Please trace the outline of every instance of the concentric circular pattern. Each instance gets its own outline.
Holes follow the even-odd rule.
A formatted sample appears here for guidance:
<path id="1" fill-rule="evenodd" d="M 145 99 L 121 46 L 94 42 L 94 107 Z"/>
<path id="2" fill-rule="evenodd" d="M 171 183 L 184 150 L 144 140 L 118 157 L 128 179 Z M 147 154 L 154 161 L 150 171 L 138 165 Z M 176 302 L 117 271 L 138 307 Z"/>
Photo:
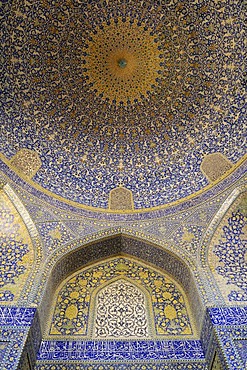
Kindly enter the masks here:
<path id="1" fill-rule="evenodd" d="M 102 25 L 95 31 L 97 32 L 89 43 L 85 59 L 85 65 L 89 81 L 97 96 L 107 99 L 109 103 L 116 102 L 117 105 L 122 104 L 133 103 L 143 97 L 147 97 L 147 95 L 157 83 L 156 80 L 159 76 L 160 64 L 160 53 L 158 48 L 157 41 L 154 36 L 150 35 L 150 29 L 145 30 L 141 23 L 136 20 L 132 22 L 129 18 L 124 21 L 120 18 L 117 23 L 112 22 L 108 25 Z"/>
<path id="2" fill-rule="evenodd" d="M 107 208 L 109 192 L 120 184 L 132 191 L 135 207 L 139 209 L 160 206 L 192 194 L 207 185 L 207 180 L 199 169 L 204 155 L 219 151 L 234 163 L 245 153 L 246 116 L 244 80 L 244 20 L 246 11 L 238 0 L 209 1 L 183 1 L 173 0 L 139 2 L 134 0 L 116 1 L 93 0 L 87 3 L 75 0 L 55 2 L 50 0 L 26 2 L 16 1 L 3 3 L 3 21 L 5 26 L 2 43 L 3 84 L 1 126 L 1 150 L 9 159 L 21 148 L 31 149 L 41 156 L 42 166 L 34 177 L 34 181 L 56 194 L 88 206 Z"/>

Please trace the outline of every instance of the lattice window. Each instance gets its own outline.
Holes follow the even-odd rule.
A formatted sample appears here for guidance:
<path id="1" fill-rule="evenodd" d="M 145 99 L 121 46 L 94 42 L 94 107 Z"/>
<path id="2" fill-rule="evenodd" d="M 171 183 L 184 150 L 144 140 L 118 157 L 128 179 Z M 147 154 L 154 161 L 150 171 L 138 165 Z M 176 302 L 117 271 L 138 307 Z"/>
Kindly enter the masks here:
<path id="1" fill-rule="evenodd" d="M 145 297 L 142 291 L 135 286 L 124 280 L 119 280 L 116 282 L 112 283 L 98 292 L 96 299 L 95 312 L 96 311 L 93 332 L 93 336 L 96 338 L 137 338 L 145 338 L 149 337 L 149 332 Z"/>

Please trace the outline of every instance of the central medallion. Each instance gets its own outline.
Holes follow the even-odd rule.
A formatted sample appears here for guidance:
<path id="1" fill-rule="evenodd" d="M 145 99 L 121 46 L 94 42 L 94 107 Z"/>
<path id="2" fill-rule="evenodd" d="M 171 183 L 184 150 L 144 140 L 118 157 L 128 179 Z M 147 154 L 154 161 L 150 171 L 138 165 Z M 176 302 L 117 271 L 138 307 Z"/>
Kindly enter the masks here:
<path id="1" fill-rule="evenodd" d="M 126 59 L 122 58 L 118 60 L 118 66 L 121 68 L 125 68 L 127 66 L 127 62 Z"/>
<path id="2" fill-rule="evenodd" d="M 160 58 L 159 45 L 151 29 L 147 28 L 136 21 L 125 20 L 119 19 L 117 23 L 105 23 L 96 29 L 96 33 L 92 34 L 85 50 L 86 55 L 84 63 L 87 71 L 86 74 L 90 87 L 96 95 L 112 103 L 128 105 L 128 102 L 133 103 L 148 95 L 157 83 L 160 67 Z"/>

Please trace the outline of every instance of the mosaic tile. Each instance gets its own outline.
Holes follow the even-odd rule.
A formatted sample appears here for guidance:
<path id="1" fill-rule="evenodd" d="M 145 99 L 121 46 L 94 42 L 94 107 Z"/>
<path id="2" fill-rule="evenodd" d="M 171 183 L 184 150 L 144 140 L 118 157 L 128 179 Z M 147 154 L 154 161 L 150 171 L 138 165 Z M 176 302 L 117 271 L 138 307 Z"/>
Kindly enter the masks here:
<path id="1" fill-rule="evenodd" d="M 29 177 L 33 177 L 37 172 L 42 165 L 41 161 L 39 157 L 38 153 L 28 149 L 21 149 L 21 150 L 17 152 L 15 156 L 11 159 L 11 164 L 19 170 Z"/>
<path id="2" fill-rule="evenodd" d="M 124 338 L 128 339 L 135 338 L 147 338 L 151 337 L 151 328 L 149 327 L 148 320 L 149 313 L 147 300 L 144 293 L 138 287 L 123 279 L 120 279 L 106 286 L 99 291 L 95 298 L 95 316 L 93 324 L 92 335 L 94 339 L 115 338 Z"/>
<path id="3" fill-rule="evenodd" d="M 0 302 L 16 302 L 27 279 L 30 272 L 34 257 L 33 244 L 25 224 L 7 195 L 4 191 L 0 191 L 0 216 L 1 224 L 0 235 L 1 241 L 0 262 L 1 266 L 0 273 Z"/>
<path id="4" fill-rule="evenodd" d="M 132 210 L 134 209 L 134 205 L 132 191 L 127 189 L 122 186 L 120 186 L 116 188 L 111 190 L 109 196 L 109 209 L 114 210 Z"/>
<path id="5" fill-rule="evenodd" d="M 180 226 L 172 235 L 172 238 L 170 238 L 174 243 L 179 244 L 180 248 L 185 250 L 191 254 L 192 255 L 196 255 L 199 248 L 203 230 L 203 228 L 199 226 L 190 225 L 188 226 L 182 225 L 184 226 Z"/>
<path id="6" fill-rule="evenodd" d="M 180 223 L 176 222 L 173 220 L 163 220 L 157 224 L 153 222 L 152 222 L 151 226 L 145 227 L 144 229 L 147 234 L 155 235 L 157 237 L 161 239 L 168 238 L 172 233 L 175 230 L 180 227 Z"/>
<path id="7" fill-rule="evenodd" d="M 17 307 L 12 307 L 0 306 L 0 325 L 3 326 L 30 326 L 34 318 L 34 317 L 36 310 L 35 308 Z"/>
<path id="8" fill-rule="evenodd" d="M 169 274 L 177 279 L 183 287 L 191 303 L 191 308 L 195 315 L 195 320 L 199 326 L 202 319 L 202 314 L 203 309 L 196 288 L 196 284 L 192 277 L 188 267 L 167 251 L 156 247 L 151 244 L 130 238 L 116 235 L 108 240 L 96 241 L 92 244 L 86 245 L 81 248 L 84 242 L 80 240 L 72 243 L 55 252 L 46 267 L 39 283 L 38 289 L 34 303 L 40 304 L 40 298 L 44 293 L 43 289 L 47 281 L 47 278 L 50 274 L 50 269 L 53 268 L 53 272 L 49 279 L 47 287 L 46 286 L 48 296 L 52 297 L 54 294 L 53 287 L 60 283 L 64 278 L 78 269 L 81 269 L 81 266 L 92 263 L 98 259 L 104 259 L 111 256 L 118 255 L 123 253 L 151 264 L 165 270 Z M 50 302 L 48 298 L 47 302 L 42 302 L 42 310 L 45 316 L 45 310 L 49 308 Z M 70 251 L 72 247 L 76 250 L 67 257 L 60 259 L 61 255 Z M 198 275 L 196 278 L 200 284 L 199 288 L 203 290 L 203 284 Z M 206 299 L 206 295 L 201 296 Z"/>
<path id="9" fill-rule="evenodd" d="M 214 325 L 231 325 L 229 326 L 236 325 L 246 325 L 247 323 L 247 307 L 215 307 L 209 309 L 209 314 Z"/>
<path id="10" fill-rule="evenodd" d="M 238 369 L 245 370 L 245 364 L 239 355 L 237 347 L 235 344 L 236 341 L 246 338 L 247 333 L 246 326 L 246 307 L 239 307 L 216 307 L 208 308 L 206 314 L 201 334 L 202 346 L 205 352 L 206 360 L 210 370 L 215 358 L 215 353 L 217 353 L 217 365 L 221 364 L 222 369 L 229 369 L 234 370 Z"/>
<path id="11" fill-rule="evenodd" d="M 64 364 L 51 364 L 47 363 L 43 364 L 40 362 L 37 363 L 36 370 L 65 370 L 65 365 L 67 370 L 111 370 L 209 370 L 206 366 L 202 361 L 198 361 L 183 363 L 174 361 L 173 363 L 161 362 L 158 364 L 149 363 L 145 362 L 136 364 L 124 363 L 119 364 L 115 363 L 108 364 L 102 363 L 101 364 L 89 363 L 85 365 L 81 364 L 74 363 L 72 364 L 68 363 Z"/>
<path id="12" fill-rule="evenodd" d="M 219 258 L 219 264 L 216 268 L 217 273 L 224 277 L 226 280 L 227 284 L 235 285 L 240 289 L 236 290 L 232 290 L 230 294 L 228 295 L 229 301 L 247 301 L 247 270 L 245 258 L 247 239 L 243 231 L 247 228 L 247 217 L 239 211 L 231 215 L 228 221 L 228 225 L 223 228 L 224 235 L 220 244 L 214 246 L 214 252 Z"/>
<path id="13" fill-rule="evenodd" d="M 4 359 L 4 357 L 6 353 L 7 347 L 8 349 L 9 342 L 7 341 L 0 341 L 0 361 L 2 362 Z"/>
<path id="14" fill-rule="evenodd" d="M 240 355 L 238 350 L 234 344 L 234 339 L 241 338 L 247 338 L 247 330 L 246 325 L 241 325 L 243 326 L 221 327 L 217 329 L 217 336 L 218 336 L 221 348 L 223 347 L 223 355 L 221 359 L 222 363 L 227 363 L 227 366 L 231 369 L 239 369 L 244 370 L 246 367 L 246 362 Z"/>
<path id="15" fill-rule="evenodd" d="M 45 208 L 43 204 L 39 204 L 34 202 L 34 199 L 33 202 L 31 202 L 25 201 L 24 204 L 30 215 L 35 223 L 45 221 L 56 221 L 57 219 L 55 215 L 51 212 L 51 209 Z"/>
<path id="16" fill-rule="evenodd" d="M 202 326 L 200 337 L 201 342 L 204 353 L 208 353 L 206 352 L 211 351 L 213 350 L 209 347 L 212 347 L 213 343 L 213 324 L 208 310 L 206 310 L 206 311 Z"/>
<path id="17" fill-rule="evenodd" d="M 18 370 L 32 370 L 35 366 L 38 349 L 39 349 L 42 337 L 40 323 L 38 313 L 38 311 L 36 311 L 33 321 L 28 333 L 27 339 L 26 339 L 24 348 L 23 348 L 18 366 Z"/>
<path id="18" fill-rule="evenodd" d="M 75 221 L 65 221 L 64 224 L 66 227 L 70 229 L 73 233 L 77 235 L 77 237 L 93 234 L 94 233 L 101 229 L 105 228 L 103 227 L 99 227 L 98 225 L 96 226 L 91 223 L 87 221 L 73 220 Z"/>
<path id="19" fill-rule="evenodd" d="M 246 302 L 247 298 L 246 283 L 247 278 L 246 273 L 245 253 L 246 247 L 246 209 L 245 205 L 246 197 L 246 192 L 243 188 L 243 192 L 237 196 L 230 206 L 226 202 L 225 206 L 227 207 L 226 211 L 220 215 L 221 217 L 220 223 L 216 224 L 217 220 L 215 220 L 216 227 L 212 231 L 213 235 L 208 237 L 208 241 L 210 246 L 208 250 L 208 262 L 211 273 L 215 279 L 222 294 L 224 296 L 225 302 L 236 303 Z"/>
<path id="20" fill-rule="evenodd" d="M 159 137 L 155 140 L 154 133 L 148 134 L 145 141 L 147 148 L 143 152 L 146 159 L 154 162 L 150 165 L 138 160 L 137 181 L 130 171 L 132 165 L 130 157 L 137 149 L 136 142 L 138 141 L 139 149 L 143 150 L 144 141 L 140 140 L 142 128 L 132 126 L 128 134 L 134 139 L 126 156 L 126 162 L 121 158 L 124 148 L 117 148 L 117 144 L 110 136 L 104 140 L 107 142 L 106 149 L 102 143 L 96 143 L 95 150 L 96 155 L 98 144 L 102 153 L 103 162 L 98 161 L 96 167 L 91 165 L 94 160 L 90 148 L 89 153 L 76 152 L 84 128 L 81 128 L 81 133 L 74 132 L 70 126 L 62 129 L 60 137 L 53 137 L 51 126 L 56 127 L 60 125 L 55 116 L 47 120 L 47 128 L 42 127 L 43 133 L 51 136 L 37 138 L 36 133 L 30 129 L 28 133 L 29 121 L 36 127 L 39 118 L 33 123 L 32 119 L 34 116 L 30 107 L 30 116 L 26 122 L 24 118 L 24 108 L 19 107 L 22 115 L 14 117 L 14 122 L 19 125 L 21 120 L 23 132 L 13 132 L 12 121 L 7 119 L 16 113 L 15 108 L 6 113 L 4 129 L 7 127 L 5 134 L 8 140 L 4 143 L 4 154 L 11 161 L 20 148 L 25 137 L 28 140 L 27 147 L 37 150 L 42 154 L 43 167 L 33 184 L 24 181 L 2 162 L 0 162 L 1 168 L 8 176 L 8 183 L 12 180 L 13 187 L 36 222 L 40 223 L 40 233 L 43 235 L 44 244 L 48 247 L 52 245 L 52 238 L 55 240 L 54 248 L 47 248 L 48 252 L 54 251 L 54 259 L 48 256 L 47 265 L 42 264 L 40 271 L 36 266 L 30 279 L 30 287 L 38 271 L 43 275 L 38 282 L 36 278 L 34 290 L 23 290 L 21 298 L 29 296 L 29 302 L 39 304 L 48 276 L 55 263 L 61 261 L 57 271 L 54 272 L 53 284 L 57 282 L 69 272 L 73 264 L 78 268 L 84 257 L 84 263 L 92 263 L 95 259 L 109 257 L 109 253 L 132 253 L 135 257 L 148 260 L 161 268 L 167 268 L 169 272 L 177 276 L 187 290 L 194 314 L 203 320 L 203 311 L 207 305 L 215 303 L 218 307 L 212 307 L 208 311 L 201 335 L 201 341 L 195 341 L 198 344 L 197 355 L 193 352 L 193 341 L 164 341 L 168 347 L 163 352 L 158 348 L 155 355 L 161 356 L 164 360 L 154 360 L 150 354 L 149 364 L 144 359 L 146 347 L 144 346 L 139 350 L 137 344 L 135 346 L 139 363 L 131 357 L 133 353 L 126 355 L 130 357 L 115 361 L 117 351 L 117 357 L 124 346 L 129 346 L 124 342 L 115 342 L 113 348 L 114 361 L 108 350 L 109 364 L 103 362 L 105 341 L 97 353 L 99 341 L 93 349 L 90 347 L 84 363 L 73 362 L 85 342 L 67 341 L 63 340 L 54 342 L 43 341 L 42 346 L 47 345 L 47 352 L 45 352 L 48 357 L 51 356 L 51 360 L 38 361 L 37 369 L 208 369 L 212 363 L 215 350 L 222 365 L 232 370 L 246 368 L 246 355 L 245 355 L 247 333 L 246 333 L 246 307 L 222 307 L 224 300 L 213 276 L 199 267 L 193 258 L 188 262 L 188 260 L 192 254 L 196 257 L 196 252 L 206 240 L 205 251 L 209 245 L 210 232 L 212 236 L 218 229 L 210 224 L 207 235 L 209 239 L 202 239 L 205 229 L 211 221 L 221 224 L 217 216 L 212 220 L 214 214 L 219 210 L 221 220 L 226 210 L 219 209 L 224 201 L 228 202 L 234 188 L 241 187 L 246 181 L 246 164 L 242 164 L 230 176 L 203 193 L 170 207 L 144 213 L 112 214 L 106 212 L 109 189 L 130 179 L 133 183 L 125 185 L 137 195 L 136 207 L 139 210 L 146 208 L 146 211 L 151 205 L 170 203 L 166 196 L 172 194 L 172 200 L 180 199 L 198 189 L 204 189 L 207 182 L 198 169 L 204 154 L 221 151 L 235 164 L 244 152 L 245 146 L 239 127 L 243 130 L 245 123 L 243 119 L 244 116 L 243 99 L 240 97 L 240 88 L 237 86 L 238 92 L 234 87 L 229 95 L 230 107 L 225 109 L 225 117 L 214 109 L 215 105 L 211 104 L 208 121 L 213 122 L 213 127 L 208 126 L 207 130 L 190 134 L 190 127 L 181 129 L 181 134 L 177 131 L 177 118 L 175 120 L 174 135 L 171 133 L 172 140 L 185 134 L 183 145 L 173 152 L 165 148 L 170 154 L 166 158 Z M 245 217 L 246 201 L 239 203 L 239 208 L 228 216 L 224 226 L 220 225 L 222 238 L 213 246 L 218 248 L 218 257 L 221 258 L 221 270 L 216 273 L 226 280 L 233 293 L 230 303 L 243 305 L 243 299 L 239 295 L 239 289 L 236 294 L 236 288 L 228 283 L 234 281 L 236 287 L 243 290 L 245 283 L 237 285 L 241 279 L 238 273 L 231 277 L 237 266 L 244 270 L 244 253 L 245 241 L 243 239 L 243 217 Z M 35 329 L 32 335 L 28 332 L 30 324 L 35 321 L 26 307 L 5 307 L 0 309 L 0 318 L 3 325 L 8 326 L 8 329 L 1 330 L 0 355 L 1 356 L 1 343 L 13 343 L 13 348 L 7 347 L 3 350 L 6 359 L 6 369 L 14 369 L 30 336 L 30 342 L 35 343 L 36 350 L 30 349 L 33 352 L 33 361 L 34 364 L 37 349 L 39 347 L 40 333 Z M 225 37 L 216 41 L 223 45 L 227 39 L 235 44 L 239 40 L 239 29 L 233 29 L 238 21 L 236 20 L 241 13 L 241 23 L 245 13 L 242 4 L 233 1 L 231 4 L 226 1 L 220 4 L 205 4 L 210 10 L 202 11 L 207 14 L 216 14 L 214 22 L 218 19 L 224 27 Z M 103 168 L 102 178 L 97 178 L 95 194 L 87 186 L 85 192 L 81 193 L 81 179 L 78 176 L 77 168 L 72 167 L 72 160 L 79 161 L 79 169 L 90 165 L 90 176 L 93 173 L 93 176 L 102 170 L 97 167 L 99 164 Z M 53 198 L 46 193 L 39 191 L 35 184 L 42 184 L 44 187 L 81 204 L 92 204 L 92 198 L 94 203 L 93 205 L 102 207 L 106 211 L 101 213 L 89 209 L 80 208 L 75 204 Z M 146 245 L 137 242 L 121 241 L 120 246 L 109 243 L 110 252 L 99 239 L 111 237 L 114 233 L 125 234 L 146 239 Z M 95 250 L 89 248 L 77 265 L 67 259 L 68 266 L 64 266 L 61 259 L 74 249 L 95 241 Z M 11 8 L 9 18 L 18 21 L 20 26 L 24 22 L 25 8 L 29 3 L 20 4 L 19 0 Z M 114 182 L 107 179 L 110 169 L 104 169 L 104 159 L 111 160 L 111 152 L 117 153 L 117 158 L 112 165 L 117 172 L 118 181 Z M 56 140 L 62 140 L 65 149 L 67 146 L 66 137 L 73 138 L 75 144 L 68 145 L 69 149 L 75 150 L 75 158 L 71 158 L 69 153 L 65 154 L 58 146 L 53 146 Z M 236 250 L 234 252 L 234 264 L 229 263 L 231 253 L 226 253 L 227 248 L 224 240 L 230 238 L 232 244 L 238 246 L 240 253 Z M 185 152 L 189 145 L 186 139 L 198 139 L 202 146 L 199 151 L 196 151 L 196 143 L 192 143 L 192 151 Z M 188 265 L 179 264 L 177 260 L 172 260 L 170 252 L 177 253 Z M 172 169 L 176 161 L 179 160 L 179 166 L 177 171 L 162 174 L 160 169 Z M 58 169 L 54 185 L 52 176 L 45 176 L 50 165 L 54 171 Z M 157 200 L 155 192 L 162 183 L 164 196 Z M 181 187 L 178 191 L 172 185 L 178 171 L 178 177 Z M 120 129 L 115 122 L 108 124 L 108 127 L 113 127 L 114 135 L 119 133 Z M 43 6 L 42 4 L 33 4 L 33 14 L 30 9 L 30 20 L 37 9 Z M 153 17 L 151 10 L 150 20 L 147 22 L 147 29 L 157 27 L 151 24 Z M 148 243 L 156 243 L 168 250 L 158 249 Z M 11 299 L 11 292 L 6 289 L 4 299 Z M 63 232 L 66 236 L 59 244 L 57 237 Z M 22 62 L 19 63 L 20 69 L 15 70 L 19 82 Z M 213 26 L 205 19 L 205 30 Z M 236 55 L 242 64 L 242 55 L 236 51 Z M 196 2 L 193 12 L 198 5 L 198 8 L 205 5 L 201 3 Z M 57 233 L 56 227 L 49 226 L 49 221 L 54 221 L 51 225 L 59 225 Z M 136 103 L 136 108 L 147 102 L 141 101 Z M 186 175 L 192 183 L 192 188 L 186 182 Z M 220 121 L 218 129 L 212 118 Z M 48 295 L 46 299 L 49 306 L 52 295 Z M 226 14 L 233 14 L 235 19 L 227 18 Z M 159 184 L 154 184 L 154 177 L 160 180 Z M 58 344 L 59 350 L 55 351 L 53 344 Z M 10 5 L 3 4 L 7 13 Z M 153 196 L 146 197 L 150 188 Z M 182 8 L 178 8 L 175 13 L 181 14 Z M 75 241 L 71 235 L 81 237 Z M 50 14 L 55 10 L 51 3 Z M 214 41 L 210 41 L 210 47 L 213 48 Z M 91 147 L 91 142 L 82 145 Z M 178 219 L 182 212 L 185 218 Z M 43 27 L 36 24 L 33 29 Z M 133 2 L 126 2 L 127 8 Z M 241 149 L 238 152 L 237 147 L 241 143 Z M 60 172 L 67 171 L 65 175 L 60 175 Z M 152 185 L 144 190 L 144 185 Z M 224 4 L 226 15 L 221 7 Z M 129 128 L 126 123 L 125 134 Z M 231 89 L 227 81 L 226 88 Z M 108 137 L 104 127 L 102 131 Z M 97 3 L 92 1 L 92 8 Z M 15 31 L 17 34 L 21 30 L 18 28 Z M 224 97 L 222 103 L 223 106 L 226 102 Z M 180 170 L 185 166 L 185 173 Z M 66 183 L 66 188 L 59 187 Z M 159 342 L 155 341 L 156 350 Z M 186 163 L 183 165 L 182 160 L 185 158 Z M 236 75 L 235 71 L 233 74 L 233 81 Z M 88 129 L 94 129 L 93 124 Z M 94 137 L 99 136 L 99 130 Z M 140 228 L 145 228 L 145 234 Z M 228 46 L 221 49 L 228 50 Z M 197 29 L 201 32 L 202 26 Z M 197 183 L 198 178 L 203 180 Z M 204 34 L 203 39 L 209 34 Z M 198 125 L 193 126 L 198 130 Z M 143 173 L 148 173 L 146 178 Z M 41 257 L 38 252 L 36 257 Z M 219 37 L 218 28 L 216 34 Z M 17 100 L 20 99 L 20 95 L 17 96 Z M 168 244 L 166 239 L 170 237 Z M 222 269 L 222 263 L 226 263 Z M 15 61 L 12 63 L 14 69 Z M 240 243 L 238 237 L 242 238 Z M 152 352 L 149 347 L 148 352 Z"/>
<path id="21" fill-rule="evenodd" d="M 74 275 L 59 289 L 54 302 L 54 312 L 50 323 L 49 336 L 56 335 L 92 336 L 91 331 L 95 331 L 96 325 L 100 326 L 100 321 L 104 320 L 103 328 L 111 327 L 113 331 L 109 334 L 105 333 L 105 338 L 119 337 L 131 338 L 131 330 L 134 326 L 133 322 L 130 328 L 127 324 L 133 321 L 137 323 L 139 319 L 143 321 L 141 317 L 134 319 L 133 304 L 134 306 L 133 293 L 131 296 L 133 301 L 128 315 L 124 321 L 124 311 L 120 316 L 120 322 L 118 319 L 118 311 L 121 305 L 114 304 L 121 295 L 120 292 L 111 304 L 111 310 L 116 309 L 107 315 L 105 311 L 101 319 L 96 317 L 92 323 L 92 329 L 90 329 L 89 324 L 93 317 L 93 311 L 99 313 L 99 305 L 96 305 L 101 290 L 94 297 L 94 291 L 99 287 L 105 285 L 105 289 L 110 289 L 113 283 L 123 282 L 123 284 L 131 284 L 136 290 L 138 287 L 143 288 L 141 295 L 147 300 L 149 300 L 149 310 L 144 304 L 143 309 L 150 318 L 157 335 L 191 335 L 193 332 L 186 307 L 186 303 L 180 288 L 168 277 L 148 267 L 148 268 L 136 261 L 125 258 L 116 258 L 96 265 L 93 267 L 84 269 Z M 148 336 L 152 337 L 151 333 L 147 334 L 149 324 L 147 323 L 144 337 Z M 110 290 L 107 295 L 110 300 Z M 142 308 L 139 303 L 138 310 Z M 139 338 L 138 331 L 135 336 Z M 124 307 L 127 308 L 127 301 Z M 106 308 L 107 304 L 102 305 Z M 127 294 L 124 298 L 127 300 Z M 112 334 L 116 331 L 117 334 Z"/>
<path id="22" fill-rule="evenodd" d="M 241 358 L 245 366 L 247 365 L 247 339 L 237 339 L 239 340 L 234 340 L 234 343 Z"/>
<path id="23" fill-rule="evenodd" d="M 176 201 L 205 188 L 208 182 L 199 168 L 204 156 L 218 152 L 224 155 L 234 164 L 245 154 L 245 95 L 243 70 L 245 57 L 244 40 L 244 2 L 226 0 L 207 4 L 201 1 L 139 2 L 128 0 L 123 2 L 107 1 L 107 8 L 103 0 L 88 1 L 82 8 L 76 1 L 63 1 L 60 9 L 52 1 L 31 3 L 17 0 L 3 3 L 3 75 L 1 152 L 10 160 L 22 149 L 37 152 L 43 165 L 33 178 L 35 183 L 56 194 L 84 205 L 107 209 L 109 192 L 121 184 L 133 192 L 135 209 L 146 209 Z M 118 42 L 124 54 L 119 56 L 120 60 L 129 60 L 127 67 L 118 65 L 117 54 L 112 51 L 116 66 L 108 65 L 105 49 L 100 43 L 107 39 L 109 33 L 115 46 Z M 103 60 L 116 75 L 116 81 L 108 74 Z M 138 85 L 128 82 L 128 75 L 132 81 L 141 74 Z M 117 27 L 130 31 L 116 33 Z M 97 67 L 96 72 L 90 68 L 92 63 Z M 134 38 L 139 42 L 133 43 Z"/>
<path id="24" fill-rule="evenodd" d="M 202 171 L 208 179 L 208 180 L 212 182 L 223 176 L 224 174 L 232 168 L 232 164 L 231 162 L 227 160 L 227 158 L 220 153 L 212 153 L 214 154 L 209 154 L 205 156 L 201 164 L 201 169 Z"/>
<path id="25" fill-rule="evenodd" d="M 106 362 L 109 361 L 120 361 L 160 360 L 171 359 L 176 360 L 181 359 L 186 360 L 196 359 L 194 360 L 204 359 L 204 354 L 201 347 L 200 341 L 132 341 L 134 342 L 126 341 L 87 341 L 83 342 L 77 341 L 71 341 L 67 342 L 63 341 L 42 341 L 38 357 L 38 361 L 50 360 L 54 361 L 65 360 L 79 360 L 86 361 L 90 360 Z"/>
<path id="26" fill-rule="evenodd" d="M 3 370 L 13 370 L 17 369 L 19 360 L 20 360 L 21 352 L 23 350 L 24 346 L 28 333 L 28 329 L 18 328 L 19 327 L 15 328 L 14 327 L 10 328 L 2 328 L 1 326 L 0 331 L 0 340 L 9 341 L 10 343 L 6 351 L 4 358 L 4 363 L 1 364 Z"/>
<path id="27" fill-rule="evenodd" d="M 172 215 L 179 212 L 185 211 L 186 209 L 200 205 L 205 202 L 209 205 L 215 204 L 215 199 L 212 198 L 217 195 L 219 202 L 226 198 L 227 194 L 229 195 L 236 187 L 231 184 L 236 182 L 240 186 L 246 183 L 246 177 L 247 161 L 246 161 L 230 175 L 212 188 L 186 201 L 172 205 L 171 206 L 148 212 L 141 212 L 129 214 L 115 214 L 104 212 L 96 212 L 86 209 L 77 207 L 70 202 L 62 201 L 50 196 L 43 191 L 41 191 L 24 181 L 11 170 L 3 161 L 0 156 L 0 161 L 1 177 L 6 181 L 11 182 L 11 186 L 15 189 L 18 195 L 25 200 L 26 198 L 36 196 L 41 202 L 46 202 L 51 206 L 69 212 L 74 212 L 80 215 L 101 220 L 107 220 L 116 222 L 123 221 L 154 219 L 161 217 Z M 226 191 L 226 193 L 221 193 L 222 191 Z"/>
<path id="28" fill-rule="evenodd" d="M 36 224 L 39 231 L 44 244 L 48 250 L 52 251 L 53 250 L 67 243 L 71 242 L 75 237 L 61 222 L 57 222 L 53 221 L 53 222 L 44 223 L 40 224 Z"/>

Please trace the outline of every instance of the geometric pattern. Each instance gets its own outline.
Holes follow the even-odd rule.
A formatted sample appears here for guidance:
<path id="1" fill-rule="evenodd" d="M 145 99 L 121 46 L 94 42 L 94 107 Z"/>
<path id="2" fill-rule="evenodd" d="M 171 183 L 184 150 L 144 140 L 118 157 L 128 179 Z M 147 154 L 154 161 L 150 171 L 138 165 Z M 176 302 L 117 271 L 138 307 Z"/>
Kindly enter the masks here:
<path id="1" fill-rule="evenodd" d="M 98 26 L 96 30 L 96 38 L 92 34 L 92 38 L 88 44 L 88 51 L 84 61 L 87 75 L 92 86 L 92 90 L 97 89 L 96 94 L 106 100 L 114 101 L 117 105 L 122 104 L 134 103 L 135 99 L 140 99 L 141 96 L 148 96 L 147 92 L 156 84 L 159 76 L 160 64 L 160 46 L 148 27 L 141 26 L 136 18 L 134 22 L 130 17 L 124 20 L 120 19 L 116 22 L 105 25 Z"/>
<path id="2" fill-rule="evenodd" d="M 235 340 L 234 343 L 241 358 L 244 364 L 247 365 L 247 339 L 237 339 L 239 340 Z"/>

